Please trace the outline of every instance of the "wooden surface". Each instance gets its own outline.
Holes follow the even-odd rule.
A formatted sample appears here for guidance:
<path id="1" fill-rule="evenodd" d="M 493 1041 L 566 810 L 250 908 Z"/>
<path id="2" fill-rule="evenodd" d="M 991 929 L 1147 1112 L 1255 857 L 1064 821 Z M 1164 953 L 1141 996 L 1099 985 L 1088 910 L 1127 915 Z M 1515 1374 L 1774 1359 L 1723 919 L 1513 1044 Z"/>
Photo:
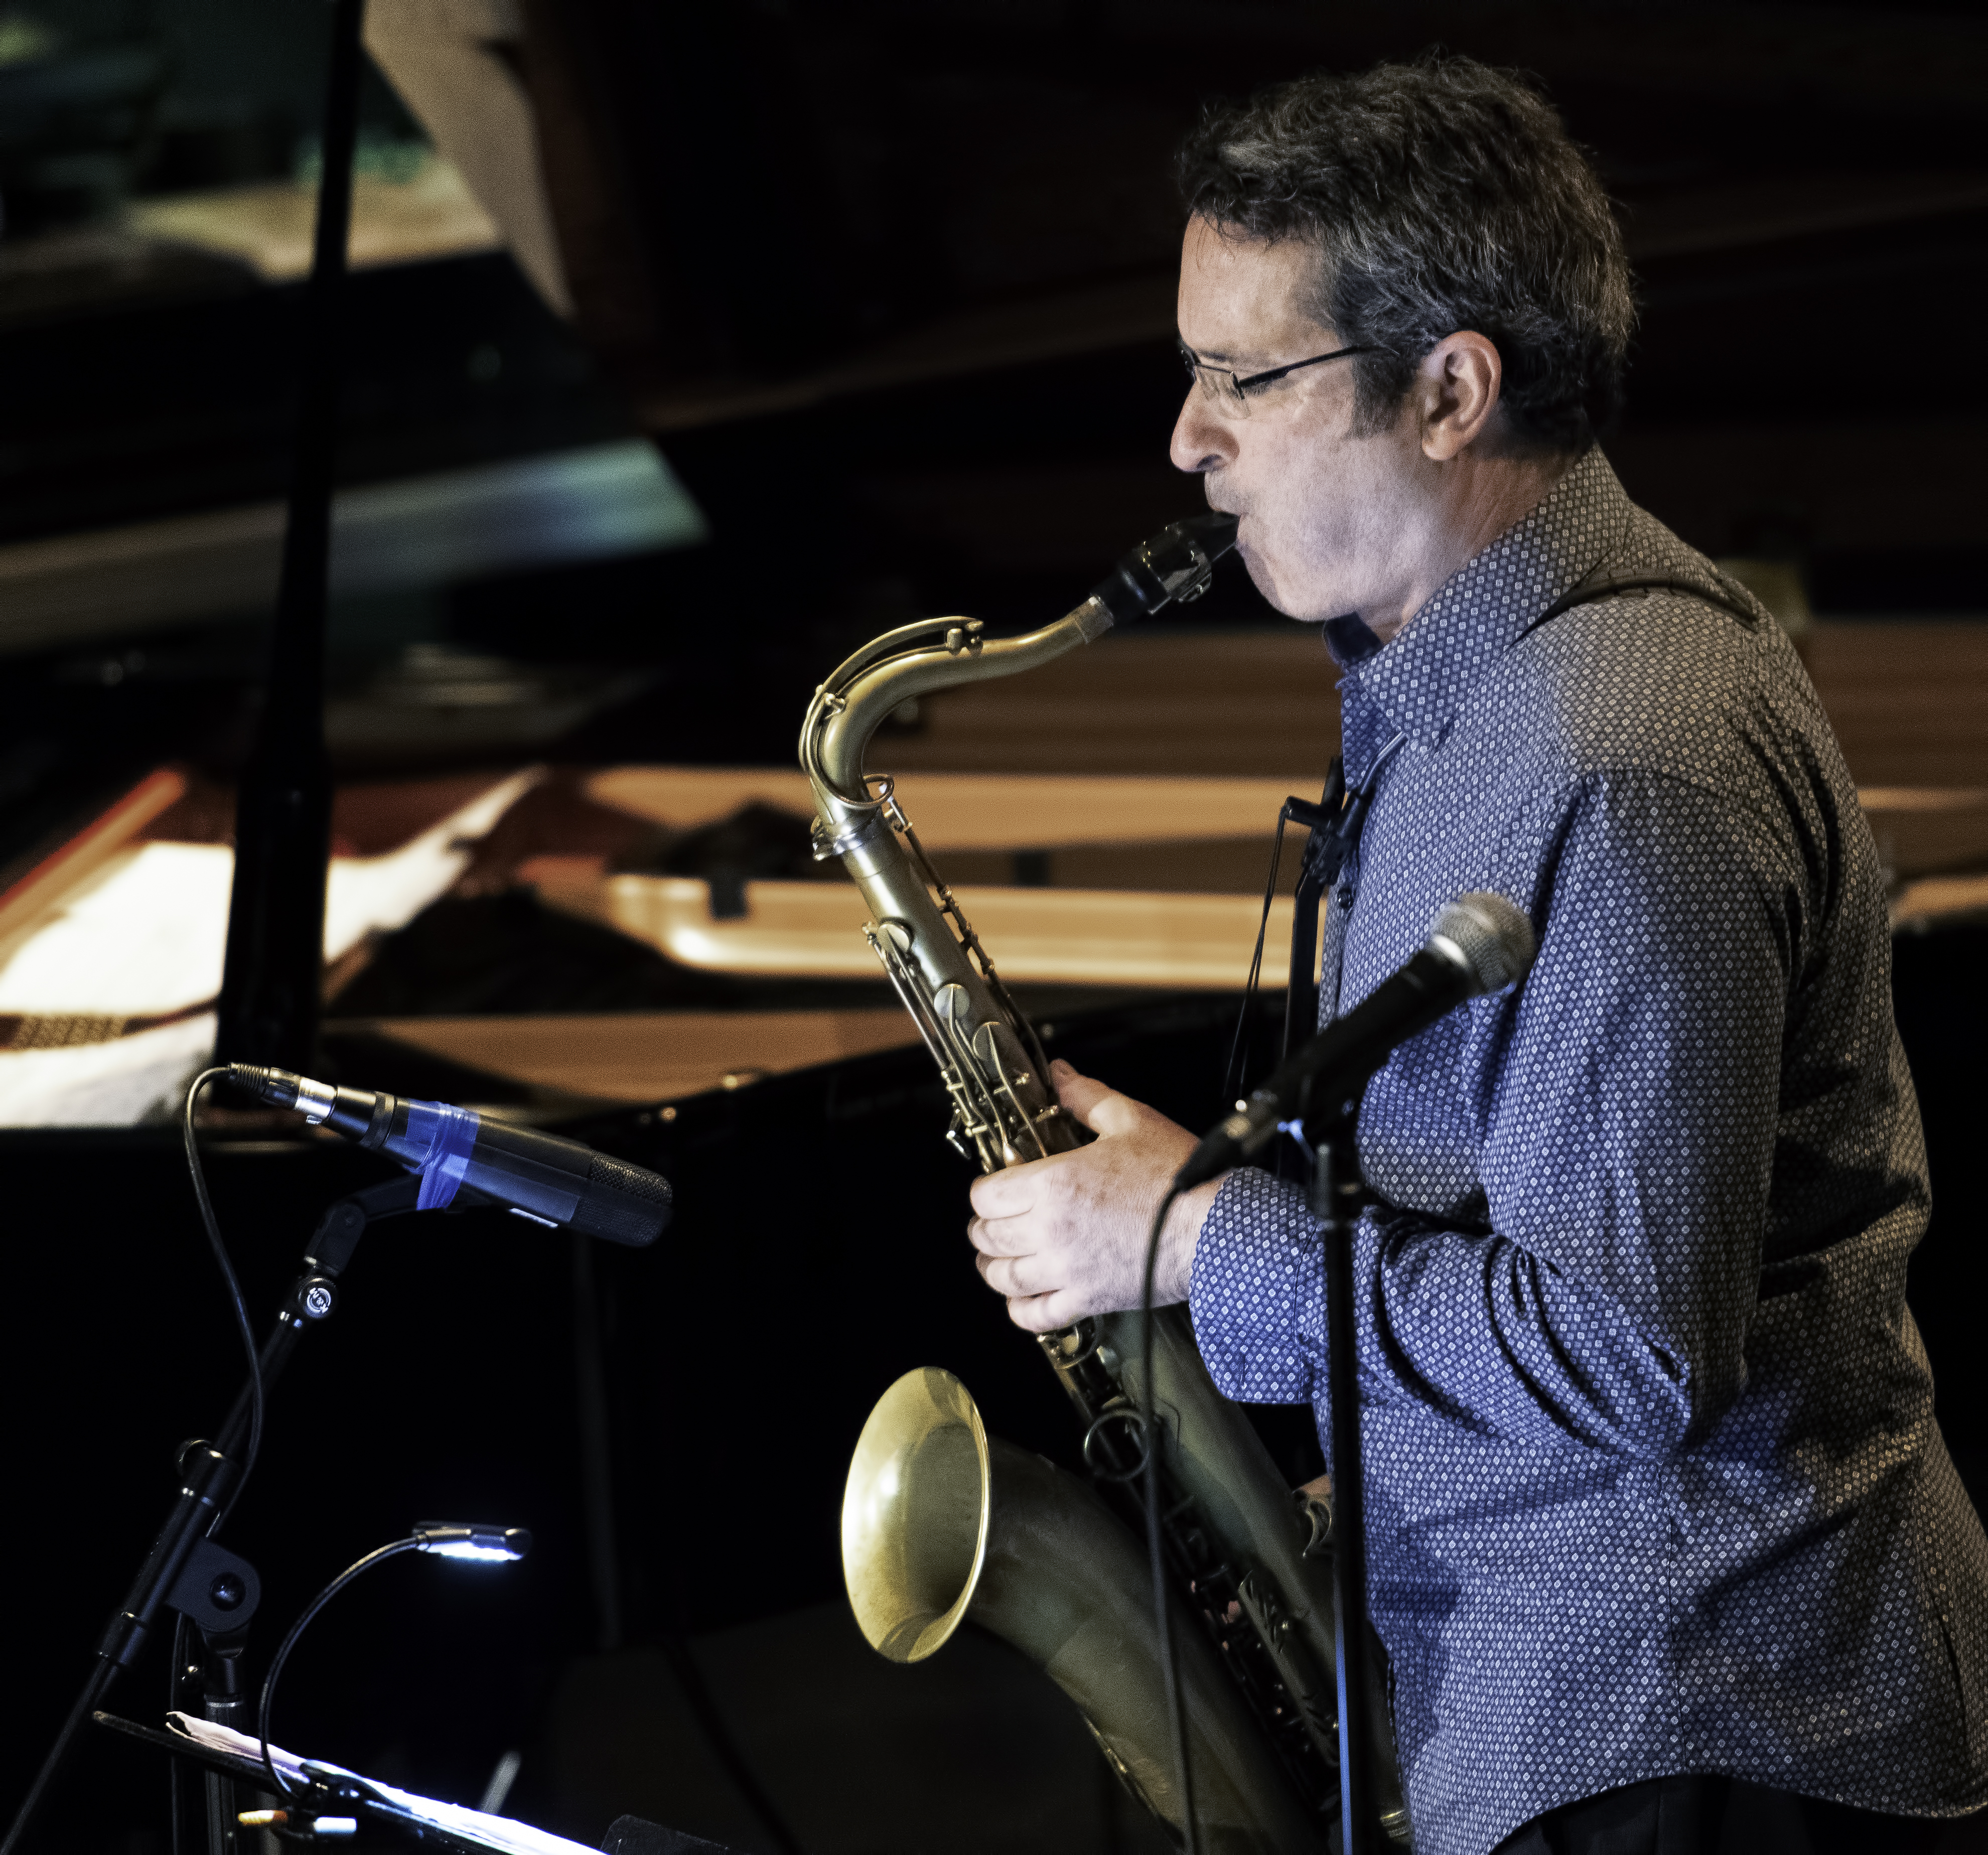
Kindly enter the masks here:
<path id="1" fill-rule="evenodd" d="M 1016 853 L 1033 858 L 1033 887 L 1225 894 L 1259 892 L 1267 872 L 1278 809 L 1299 780 L 1200 779 L 1151 775 L 952 774 L 919 771 L 903 775 L 896 789 L 921 840 L 950 882 L 1003 886 L 1018 882 Z M 1895 877 L 1988 867 L 1988 786 L 1870 786 L 1859 789 L 1884 863 Z M 679 830 L 715 822 L 755 800 L 805 816 L 810 801 L 804 778 L 779 770 L 624 766 L 590 775 L 581 789 L 590 800 Z M 575 894 L 599 884 L 607 862 L 600 851 L 563 846 L 529 856 L 517 873 L 529 887 Z M 1283 887 L 1294 879 L 1296 856 L 1285 857 Z M 580 912 L 604 914 L 600 904 L 583 904 Z M 556 819 L 547 843 L 560 843 Z"/>
<path id="2" fill-rule="evenodd" d="M 917 733 L 880 736 L 869 758 L 877 769 L 908 775 L 922 770 L 1222 775 L 1289 780 L 1297 792 L 1317 787 L 1337 745 L 1337 673 L 1313 627 L 1292 625 L 1289 630 L 1112 635 L 1023 676 L 941 694 L 925 701 Z M 1812 675 L 1860 786 L 1988 787 L 1988 622 L 1836 621 L 1818 623 L 1804 644 Z"/>
<path id="3" fill-rule="evenodd" d="M 24 932 L 39 924 L 64 896 L 148 831 L 184 797 L 188 784 L 184 776 L 174 769 L 161 769 L 152 772 L 72 837 L 42 858 L 0 894 L 0 959 L 15 948 Z"/>
<path id="4" fill-rule="evenodd" d="M 894 779 L 895 795 L 928 850 L 1016 850 L 1053 846 L 1124 845 L 1259 836 L 1289 794 L 1290 782 L 1276 779 L 1094 775 L 1042 775 L 1006 769 L 989 774 L 915 770 Z M 584 783 L 587 797 L 678 830 L 717 821 L 754 801 L 812 816 L 814 806 L 807 779 L 799 770 L 624 766 L 596 773 Z"/>
<path id="5" fill-rule="evenodd" d="M 615 1102 L 651 1102 L 745 1086 L 762 1077 L 915 1042 L 918 1033 L 906 1014 L 894 1008 L 878 1010 L 699 1013 L 686 1012 L 343 1019 L 336 1029 L 381 1036 L 453 1063 L 569 1094 Z"/>
<path id="6" fill-rule="evenodd" d="M 1243 988 L 1261 913 L 1260 896 L 961 885 L 954 892 L 1007 981 L 1139 986 L 1194 990 Z M 843 884 L 768 881 L 745 884 L 746 915 L 724 920 L 711 915 L 708 886 L 698 878 L 625 875 L 609 876 L 593 906 L 617 929 L 652 944 L 678 964 L 708 971 L 790 977 L 874 978 L 881 969 L 860 928 L 868 913 L 859 894 Z M 1293 919 L 1291 900 L 1280 897 L 1270 911 L 1267 946 L 1288 947 Z M 543 889 L 545 900 L 578 910 L 573 892 Z"/>
<path id="7" fill-rule="evenodd" d="M 1988 875 L 1933 877 L 1905 883 L 1895 894 L 1890 909 L 1893 930 L 1922 929 L 1963 917 L 1988 917 Z"/>
<path id="8" fill-rule="evenodd" d="M 1006 976 L 1020 982 L 1222 989 L 1243 982 L 1276 808 L 1286 793 L 1314 794 L 1336 742 L 1333 667 L 1311 632 L 1116 636 L 1029 675 L 929 700 L 915 731 L 881 735 L 871 758 L 887 771 Z M 745 917 L 714 920 L 702 880 L 613 873 L 616 861 L 659 825 L 678 831 L 715 822 L 755 798 L 797 813 L 810 803 L 797 769 L 622 768 L 545 779 L 492 831 L 461 885 L 466 894 L 523 881 L 556 907 L 607 922 L 705 971 L 875 978 L 860 898 L 832 867 L 814 880 L 750 884 Z M 1988 623 L 1914 622 L 1819 624 L 1806 644 L 1814 681 L 1836 725 L 1894 889 L 1894 920 L 1902 928 L 1988 907 Z M 378 1030 L 438 1056 L 573 1093 L 618 1100 L 667 1099 L 904 1042 L 909 1023 L 891 1012 L 397 1021 Z M 0 927 L 46 913 L 72 876 L 130 840 L 225 841 L 233 807 L 225 791 L 169 769 L 145 782 L 19 882 L 0 907 Z M 489 773 L 342 790 L 336 846 L 345 857 L 401 846 L 489 783 Z M 1289 900 L 1273 914 L 1270 945 L 1287 941 Z"/>
<path id="9" fill-rule="evenodd" d="M 908 775 L 921 770 L 1204 775 L 1295 782 L 1290 789 L 1316 792 L 1338 745 L 1337 672 L 1313 627 L 1292 625 L 1289 630 L 1111 635 L 1025 674 L 939 694 L 921 704 L 924 724 L 917 733 L 880 736 L 868 755 L 873 768 Z"/>
<path id="10" fill-rule="evenodd" d="M 1871 826 L 1882 863 L 1894 878 L 1909 878 L 1944 872 L 1988 868 L 1988 788 L 1864 787 L 1858 795 Z"/>
<path id="11" fill-rule="evenodd" d="M 1988 787 L 1988 623 L 1947 621 L 1819 622 L 1804 642 L 1810 669 L 1860 786 Z"/>

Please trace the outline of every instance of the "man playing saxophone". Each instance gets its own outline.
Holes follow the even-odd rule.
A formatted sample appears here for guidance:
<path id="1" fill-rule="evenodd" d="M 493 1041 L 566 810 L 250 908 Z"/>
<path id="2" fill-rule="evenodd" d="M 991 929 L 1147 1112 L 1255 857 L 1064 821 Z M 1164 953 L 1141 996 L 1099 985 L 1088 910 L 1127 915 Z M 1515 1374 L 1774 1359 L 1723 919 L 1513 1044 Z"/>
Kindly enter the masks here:
<path id="1" fill-rule="evenodd" d="M 1621 240 L 1600 184 L 1547 104 L 1519 81 L 1462 59 L 1300 81 L 1207 120 L 1186 145 L 1179 336 L 1192 377 L 1172 455 L 1239 525 L 1237 545 L 1258 587 L 1292 619 L 1318 624 L 1340 667 L 1345 784 L 1371 800 L 1326 914 L 1320 1016 L 1354 1005 L 1416 949 L 1442 904 L 1476 889 L 1510 896 L 1539 930 L 1537 963 L 1517 993 L 1475 1001 L 1399 1049 L 1364 1098 L 1358 1152 L 1376 1198 L 1354 1248 L 1373 1620 L 1389 1654 L 1398 1755 L 1421 1853 L 1930 1849 L 1939 1822 L 1988 1803 L 1988 1546 L 1932 1420 L 1931 1379 L 1903 1289 L 1929 1198 L 1916 1102 L 1892 1020 L 1886 905 L 1878 857 L 1834 738 L 1792 649 L 1761 608 L 1628 499 L 1594 439 L 1617 406 L 1634 310 Z M 970 1235 L 987 1282 L 1032 1331 L 1137 1306 L 1148 1221 L 1195 1137 L 1140 1103 L 1060 1064 L 1057 1086 L 1096 1143 L 978 1179 Z M 1248 1401 L 1324 1401 L 1320 1238 L 1297 1189 L 1246 1167 L 1184 1197 L 1163 1234 L 1159 1299 L 1185 1302 L 1219 1387 Z"/>

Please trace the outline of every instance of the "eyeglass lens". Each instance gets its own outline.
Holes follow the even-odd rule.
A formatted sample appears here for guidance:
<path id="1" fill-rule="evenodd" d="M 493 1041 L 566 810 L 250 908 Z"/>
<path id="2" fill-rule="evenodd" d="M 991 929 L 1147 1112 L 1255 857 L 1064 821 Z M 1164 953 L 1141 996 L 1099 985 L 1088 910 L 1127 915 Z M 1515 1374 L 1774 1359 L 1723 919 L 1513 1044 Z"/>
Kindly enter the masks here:
<path id="1" fill-rule="evenodd" d="M 1215 367 L 1200 362 L 1183 348 L 1179 355 L 1191 382 L 1207 396 L 1220 402 L 1232 411 L 1247 411 L 1249 400 L 1242 390 L 1237 377 L 1232 370 Z"/>

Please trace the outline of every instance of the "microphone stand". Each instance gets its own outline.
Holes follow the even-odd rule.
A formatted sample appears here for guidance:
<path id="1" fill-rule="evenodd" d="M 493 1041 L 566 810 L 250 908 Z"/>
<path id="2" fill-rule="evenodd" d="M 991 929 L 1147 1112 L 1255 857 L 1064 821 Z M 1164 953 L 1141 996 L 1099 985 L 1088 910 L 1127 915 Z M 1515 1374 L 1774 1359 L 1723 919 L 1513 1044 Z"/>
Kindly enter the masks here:
<path id="1" fill-rule="evenodd" d="M 189 1442 L 178 1453 L 181 1494 L 150 1549 L 130 1592 L 98 1643 L 96 1662 L 0 1847 L 0 1855 L 15 1855 L 30 1833 L 72 1755 L 80 1728 L 104 1699 L 117 1677 L 136 1661 L 164 1610 L 171 1609 L 201 1634 L 207 1648 L 201 1708 L 207 1717 L 235 1724 L 248 1703 L 238 1664 L 247 1627 L 260 1599 L 260 1581 L 253 1567 L 213 1539 L 241 1481 L 240 1455 L 248 1436 L 251 1398 L 245 1385 L 217 1441 Z M 351 1194 L 325 1211 L 307 1248 L 303 1266 L 259 1355 L 265 1395 L 286 1365 L 303 1333 L 336 1311 L 338 1279 L 370 1220 L 414 1211 L 421 1181 L 409 1175 Z M 232 1782 L 215 1777 L 207 1783 L 209 1855 L 225 1855 L 234 1826 Z M 180 1701 L 184 1638 L 175 1630 L 171 1700 Z M 490 1202 L 482 1194 L 465 1188 L 456 1201 L 463 1206 Z M 175 1776 L 173 1821 L 176 1843 L 180 1826 L 180 1796 Z"/>
<path id="2" fill-rule="evenodd" d="M 1342 1855 L 1376 1855 L 1378 1847 L 1374 1788 L 1375 1738 L 1369 1710 L 1375 1682 L 1368 1640 L 1366 1550 L 1352 1250 L 1359 1215 L 1368 1197 L 1355 1151 L 1354 1113 L 1339 1110 L 1316 1136 L 1307 1125 L 1305 1141 L 1311 1161 L 1308 1208 L 1322 1225 L 1329 1423 L 1332 1453 L 1333 1549 L 1331 1563 L 1335 1613 Z"/>
<path id="3" fill-rule="evenodd" d="M 265 1397 L 290 1360 L 303 1333 L 330 1317 L 338 1306 L 338 1282 L 370 1221 L 414 1211 L 421 1181 L 411 1175 L 389 1179 L 335 1202 L 322 1215 L 306 1252 L 301 1272 L 290 1289 L 259 1356 Z M 206 1654 L 199 1670 L 198 1704 L 203 1718 L 246 1732 L 253 1731 L 254 1698 L 242 1675 L 242 1652 L 245 1640 L 245 1616 L 226 1638 L 200 1627 Z M 207 1855 L 226 1855 L 236 1846 L 236 1785 L 230 1777 L 210 1767 L 204 1774 Z M 250 1419 L 250 1390 L 245 1383 L 221 1430 L 218 1447 L 232 1457 L 245 1444 Z M 186 1618 L 175 1629 L 168 1705 L 180 1706 L 195 1671 L 186 1664 Z M 171 1766 L 172 1847 L 178 1855 L 186 1811 L 181 1787 L 184 1761 L 174 1760 Z M 465 1208 L 488 1201 L 473 1191 L 462 1197 Z"/>

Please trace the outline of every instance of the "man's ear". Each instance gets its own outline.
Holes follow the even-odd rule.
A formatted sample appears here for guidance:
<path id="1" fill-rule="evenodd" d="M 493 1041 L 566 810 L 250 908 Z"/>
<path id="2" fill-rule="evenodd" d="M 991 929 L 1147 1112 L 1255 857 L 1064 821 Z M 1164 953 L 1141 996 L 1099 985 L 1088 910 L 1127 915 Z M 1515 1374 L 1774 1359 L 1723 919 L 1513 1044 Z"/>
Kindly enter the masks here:
<path id="1" fill-rule="evenodd" d="M 1502 382 L 1502 359 L 1494 343 L 1475 331 L 1462 331 L 1445 337 L 1424 357 L 1418 370 L 1415 397 L 1422 416 L 1422 450 L 1432 461 L 1446 462 L 1490 432 L 1499 404 Z"/>

